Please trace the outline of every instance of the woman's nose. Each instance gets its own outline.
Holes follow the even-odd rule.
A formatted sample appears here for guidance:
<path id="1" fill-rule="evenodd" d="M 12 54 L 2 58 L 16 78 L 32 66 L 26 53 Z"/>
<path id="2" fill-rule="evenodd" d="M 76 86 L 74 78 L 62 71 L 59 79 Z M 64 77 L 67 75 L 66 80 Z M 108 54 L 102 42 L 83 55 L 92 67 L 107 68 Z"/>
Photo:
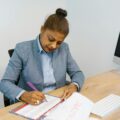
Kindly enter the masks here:
<path id="1" fill-rule="evenodd" d="M 52 49 L 55 49 L 57 47 L 56 43 L 54 43 L 51 45 Z"/>

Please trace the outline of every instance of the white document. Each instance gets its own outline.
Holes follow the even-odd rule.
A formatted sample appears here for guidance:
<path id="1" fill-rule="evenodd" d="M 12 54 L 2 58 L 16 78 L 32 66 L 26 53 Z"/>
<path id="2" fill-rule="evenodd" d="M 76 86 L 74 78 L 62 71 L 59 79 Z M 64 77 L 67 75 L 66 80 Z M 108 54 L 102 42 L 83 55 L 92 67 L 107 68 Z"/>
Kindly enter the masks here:
<path id="1" fill-rule="evenodd" d="M 47 95 L 45 95 L 47 100 L 47 103 L 46 101 L 42 103 L 39 105 L 29 105 L 31 104 L 27 105 L 26 105 L 22 107 L 21 106 L 19 110 L 19 107 L 17 110 L 13 110 L 15 114 L 17 114 L 27 118 L 32 119 L 34 120 L 39 119 L 44 116 L 44 114 L 51 110 L 54 106 L 55 108 L 55 105 L 59 104 L 61 101 L 61 99 L 53 96 Z"/>
<path id="2" fill-rule="evenodd" d="M 97 115 L 101 117 L 102 117 L 108 114 L 114 110 L 120 107 L 120 96 L 113 94 L 112 94 L 108 96 L 95 103 L 93 109 L 92 108 L 92 113 Z"/>
<path id="3" fill-rule="evenodd" d="M 87 98 L 79 93 L 75 93 L 77 92 L 74 93 L 66 100 L 58 106 L 57 107 L 57 108 L 47 114 L 46 118 L 43 119 L 45 120 L 89 120 L 89 116 L 93 106 L 93 102 L 91 101 Z"/>

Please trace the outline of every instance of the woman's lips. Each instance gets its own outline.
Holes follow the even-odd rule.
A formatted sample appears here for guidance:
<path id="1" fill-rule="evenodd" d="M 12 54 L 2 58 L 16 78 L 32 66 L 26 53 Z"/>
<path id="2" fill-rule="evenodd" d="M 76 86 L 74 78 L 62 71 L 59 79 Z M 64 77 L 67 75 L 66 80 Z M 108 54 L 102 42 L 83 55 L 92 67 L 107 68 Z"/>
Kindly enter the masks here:
<path id="1" fill-rule="evenodd" d="M 48 48 L 47 46 L 47 50 L 50 51 L 54 51 L 56 49 Z"/>
<path id="2" fill-rule="evenodd" d="M 49 51 L 54 51 L 54 49 L 49 49 Z"/>

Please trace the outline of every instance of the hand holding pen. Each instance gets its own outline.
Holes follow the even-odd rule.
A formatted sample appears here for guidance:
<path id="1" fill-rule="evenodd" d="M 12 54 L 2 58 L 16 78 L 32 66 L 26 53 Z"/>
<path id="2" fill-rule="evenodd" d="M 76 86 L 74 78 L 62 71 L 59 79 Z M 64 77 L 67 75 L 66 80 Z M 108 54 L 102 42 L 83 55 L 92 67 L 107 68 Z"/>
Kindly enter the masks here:
<path id="1" fill-rule="evenodd" d="M 28 82 L 27 83 L 27 84 L 31 89 L 35 91 L 40 91 L 32 84 L 34 83 Z M 44 100 L 47 102 L 47 101 L 46 97 Z"/>
<path id="2" fill-rule="evenodd" d="M 35 105 L 39 104 L 45 100 L 45 96 L 42 92 L 38 91 L 36 87 L 30 82 L 27 82 L 27 84 L 33 91 L 28 92 L 24 92 L 21 96 L 20 99 L 25 102 L 30 104 Z"/>

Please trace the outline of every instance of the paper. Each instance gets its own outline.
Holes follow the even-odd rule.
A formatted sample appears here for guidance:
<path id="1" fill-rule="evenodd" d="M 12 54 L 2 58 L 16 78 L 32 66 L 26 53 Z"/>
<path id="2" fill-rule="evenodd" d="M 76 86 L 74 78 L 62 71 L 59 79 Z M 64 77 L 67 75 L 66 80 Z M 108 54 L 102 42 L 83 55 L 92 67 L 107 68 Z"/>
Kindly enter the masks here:
<path id="1" fill-rule="evenodd" d="M 20 109 L 14 110 L 13 110 L 15 114 L 17 114 L 25 117 L 29 119 L 36 120 L 54 120 L 89 120 L 89 116 L 93 106 L 93 102 L 91 101 L 87 98 L 81 94 L 76 92 L 69 97 L 69 98 L 63 102 L 62 103 L 61 99 L 53 96 L 46 95 L 46 98 L 48 102 L 44 102 L 39 105 L 26 105 Z"/>
<path id="2" fill-rule="evenodd" d="M 62 101 L 60 100 L 62 99 L 53 96 L 47 95 L 45 95 L 47 100 L 47 103 L 46 101 L 42 103 L 39 105 L 30 105 L 30 104 L 25 106 L 22 108 L 16 111 L 14 111 L 14 113 L 25 117 L 31 119 L 35 120 L 36 119 L 41 118 L 39 117 L 43 117 L 43 115 L 57 104 Z"/>
<path id="3" fill-rule="evenodd" d="M 112 94 L 108 96 L 95 103 L 95 104 L 92 110 L 92 113 L 97 115 L 101 117 L 102 117 L 109 114 L 111 112 L 119 107 L 120 107 L 120 96 L 113 94 Z"/>
<path id="4" fill-rule="evenodd" d="M 69 97 L 66 101 L 62 103 L 55 109 L 47 114 L 46 118 L 43 120 L 57 120 L 55 119 L 60 120 L 89 120 L 89 116 L 93 106 L 93 102 L 89 100 L 89 99 L 82 95 L 78 93 L 73 93 L 72 96 Z"/>

